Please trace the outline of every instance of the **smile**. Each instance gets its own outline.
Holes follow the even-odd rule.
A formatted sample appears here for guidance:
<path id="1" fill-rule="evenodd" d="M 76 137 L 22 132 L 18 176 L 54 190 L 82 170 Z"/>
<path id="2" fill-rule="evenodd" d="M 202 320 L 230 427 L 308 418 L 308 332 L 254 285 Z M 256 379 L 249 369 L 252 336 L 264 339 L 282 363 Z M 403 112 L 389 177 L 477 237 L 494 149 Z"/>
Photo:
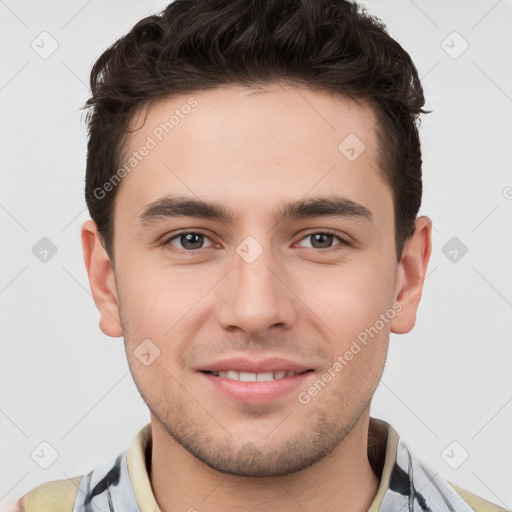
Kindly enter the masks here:
<path id="1" fill-rule="evenodd" d="M 217 370 L 203 370 L 199 372 L 207 386 L 215 393 L 240 403 L 263 404 L 288 396 L 305 386 L 304 382 L 310 379 L 315 372 L 311 369 L 301 371 L 291 370 L 279 370 L 260 372 L 255 372 L 221 369 Z"/>
<path id="2" fill-rule="evenodd" d="M 205 373 L 218 377 L 226 378 L 230 380 L 246 382 L 264 382 L 281 379 L 287 377 L 293 377 L 305 372 L 285 371 L 285 370 L 273 372 L 263 372 L 259 373 L 245 372 L 240 372 L 233 370 L 226 371 L 206 371 Z"/>

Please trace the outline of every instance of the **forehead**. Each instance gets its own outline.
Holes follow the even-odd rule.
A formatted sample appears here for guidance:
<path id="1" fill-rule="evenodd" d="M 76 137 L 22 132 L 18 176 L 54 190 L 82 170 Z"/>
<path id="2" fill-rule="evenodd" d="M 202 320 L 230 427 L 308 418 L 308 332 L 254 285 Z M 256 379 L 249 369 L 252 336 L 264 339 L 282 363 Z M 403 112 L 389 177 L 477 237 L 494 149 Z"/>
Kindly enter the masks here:
<path id="1" fill-rule="evenodd" d="M 370 206 L 379 195 L 392 197 L 378 167 L 378 152 L 373 111 L 369 107 L 343 97 L 294 86 L 275 84 L 257 88 L 230 86 L 178 96 L 153 103 L 149 108 L 141 109 L 132 120 L 132 132 L 126 144 L 122 164 L 126 170 L 116 203 L 139 213 L 145 205 L 167 194 L 230 202 L 233 210 L 274 208 L 276 201 L 334 192 L 356 197 Z"/>

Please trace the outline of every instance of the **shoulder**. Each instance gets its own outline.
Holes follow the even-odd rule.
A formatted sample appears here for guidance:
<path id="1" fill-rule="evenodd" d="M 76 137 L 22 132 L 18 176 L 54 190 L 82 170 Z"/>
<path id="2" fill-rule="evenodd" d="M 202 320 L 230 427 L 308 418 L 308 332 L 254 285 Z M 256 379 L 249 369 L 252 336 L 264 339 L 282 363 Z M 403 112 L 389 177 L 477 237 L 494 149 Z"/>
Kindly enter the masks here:
<path id="1" fill-rule="evenodd" d="M 458 486 L 452 482 L 447 483 L 452 487 L 459 497 L 465 501 L 475 512 L 511 512 L 510 509 L 505 509 L 474 494 Z"/>
<path id="2" fill-rule="evenodd" d="M 72 512 L 80 481 L 82 477 L 77 475 L 76 477 L 68 479 L 47 482 L 36 487 L 19 499 L 14 508 L 14 512 Z"/>
<path id="3" fill-rule="evenodd" d="M 511 508 L 505 508 L 482 498 L 445 479 L 440 473 L 435 471 L 418 458 L 411 452 L 395 430 L 387 423 L 388 431 L 384 469 L 382 475 L 379 499 L 372 505 L 371 512 L 385 511 L 406 510 L 412 505 L 414 509 L 442 511 L 473 512 L 512 512 Z"/>

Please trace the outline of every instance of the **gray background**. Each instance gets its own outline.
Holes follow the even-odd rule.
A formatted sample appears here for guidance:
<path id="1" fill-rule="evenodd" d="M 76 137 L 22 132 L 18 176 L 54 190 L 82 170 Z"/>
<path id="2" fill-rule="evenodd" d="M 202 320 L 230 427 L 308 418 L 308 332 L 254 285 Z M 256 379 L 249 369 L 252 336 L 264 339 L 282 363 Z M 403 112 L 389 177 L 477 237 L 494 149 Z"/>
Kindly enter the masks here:
<path id="1" fill-rule="evenodd" d="M 82 257 L 79 226 L 88 218 L 83 195 L 86 135 L 80 108 L 87 98 L 89 70 L 99 54 L 143 17 L 164 7 L 165 1 L 0 0 L 0 179 L 0 335 L 0 501 L 5 504 L 44 481 L 83 474 L 127 448 L 140 427 L 149 421 L 149 414 L 129 375 L 121 338 L 109 338 L 101 333 Z M 392 35 L 410 52 L 419 70 L 432 113 L 424 117 L 422 130 L 425 196 L 422 211 L 434 221 L 434 248 L 416 328 L 410 335 L 392 336 L 387 365 L 373 404 L 372 414 L 391 423 L 418 456 L 444 477 L 500 505 L 512 507 L 511 425 L 512 415 L 512 266 L 512 172 L 511 167 L 512 61 L 511 0 L 452 1 L 391 0 L 366 2 L 370 11 L 383 19 Z M 36 255 L 46 236 L 58 250 L 47 254 L 45 263 Z"/>

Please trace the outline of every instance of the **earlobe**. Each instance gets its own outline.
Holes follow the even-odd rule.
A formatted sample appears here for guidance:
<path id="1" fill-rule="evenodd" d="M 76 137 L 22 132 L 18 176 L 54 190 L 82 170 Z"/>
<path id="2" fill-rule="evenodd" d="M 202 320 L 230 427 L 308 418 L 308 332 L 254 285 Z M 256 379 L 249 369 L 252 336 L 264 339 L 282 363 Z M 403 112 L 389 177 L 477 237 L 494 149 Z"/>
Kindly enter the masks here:
<path id="1" fill-rule="evenodd" d="M 416 220 L 414 233 L 411 238 L 407 240 L 402 253 L 397 274 L 397 287 L 395 293 L 395 301 L 401 304 L 400 311 L 391 322 L 391 332 L 401 334 L 411 331 L 415 324 L 416 314 L 422 294 L 423 285 L 432 248 L 431 234 L 432 230 L 432 222 L 428 217 L 422 216 Z"/>
<path id="2" fill-rule="evenodd" d="M 114 272 L 109 258 L 101 242 L 101 238 L 97 230 L 96 224 L 92 220 L 88 220 L 82 226 L 81 233 L 84 261 L 88 274 L 91 291 L 97 308 L 100 314 L 100 328 L 104 334 L 113 337 L 119 337 L 123 334 L 120 318 L 118 296 L 114 276 Z"/>

